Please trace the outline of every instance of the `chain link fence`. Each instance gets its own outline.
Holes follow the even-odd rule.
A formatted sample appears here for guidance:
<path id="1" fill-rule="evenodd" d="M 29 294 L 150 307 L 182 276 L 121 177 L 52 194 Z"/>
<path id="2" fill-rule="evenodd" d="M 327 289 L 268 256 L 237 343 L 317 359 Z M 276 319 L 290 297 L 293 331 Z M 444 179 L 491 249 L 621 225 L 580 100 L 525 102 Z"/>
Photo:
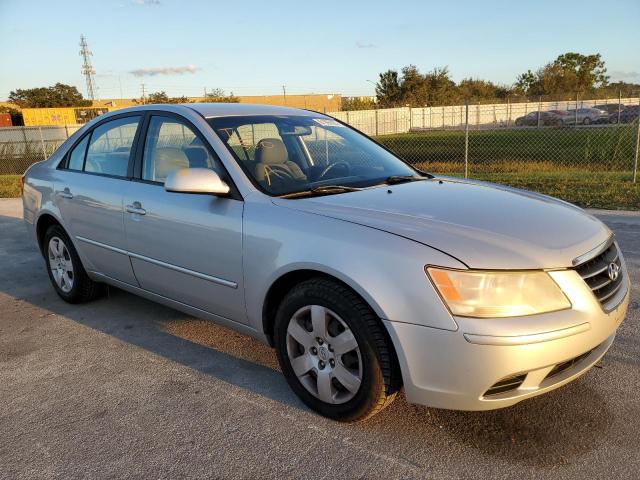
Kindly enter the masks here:
<path id="1" fill-rule="evenodd" d="M 640 209 L 640 183 L 638 179 L 638 150 L 640 138 L 638 119 L 640 108 L 639 98 L 618 98 L 614 102 L 603 100 L 587 100 L 447 106 L 443 107 L 406 108 L 336 112 L 332 115 L 371 136 L 417 168 L 433 173 L 491 181 L 543 192 L 586 206 L 614 207 Z M 33 163 L 44 159 L 81 126 L 0 127 L 0 174 L 21 174 Z M 262 132 L 243 132 L 247 138 L 261 137 Z"/>
<path id="2" fill-rule="evenodd" d="M 448 106 L 443 107 L 405 108 L 341 112 L 332 115 L 371 136 L 408 162 L 420 169 L 432 173 L 490 181 L 533 190 L 552 195 L 586 206 L 640 209 L 640 185 L 638 177 L 638 150 L 640 135 L 638 120 L 640 109 L 639 98 L 622 98 L 613 100 L 587 100 Z"/>
<path id="3" fill-rule="evenodd" d="M 25 127 L 8 127 L 0 128 L 0 175 L 15 174 L 22 174 L 32 164 L 43 160 L 47 158 L 71 135 L 79 129 L 80 125 L 68 126 L 47 126 Z"/>

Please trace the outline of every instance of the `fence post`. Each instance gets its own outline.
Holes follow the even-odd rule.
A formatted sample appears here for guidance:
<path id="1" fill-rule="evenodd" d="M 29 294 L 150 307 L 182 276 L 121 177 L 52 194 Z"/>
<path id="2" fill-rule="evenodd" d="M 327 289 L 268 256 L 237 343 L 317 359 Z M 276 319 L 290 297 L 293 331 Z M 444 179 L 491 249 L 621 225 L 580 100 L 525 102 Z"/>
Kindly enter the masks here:
<path id="1" fill-rule="evenodd" d="M 65 123 L 65 134 L 66 138 L 69 138 L 68 124 L 67 126 Z"/>
<path id="2" fill-rule="evenodd" d="M 377 137 L 379 133 L 378 128 L 378 109 L 374 110 L 375 114 L 375 134 Z"/>
<path id="3" fill-rule="evenodd" d="M 538 106 L 537 119 L 537 128 L 540 128 L 541 124 L 541 96 L 539 96 Z"/>
<path id="4" fill-rule="evenodd" d="M 635 146 L 634 166 L 633 177 L 633 183 L 637 183 L 637 178 L 638 162 L 640 143 L 640 115 L 637 119 L 636 145 Z M 640 99 L 639 101 L 639 108 L 640 106 Z"/>
<path id="5" fill-rule="evenodd" d="M 576 93 L 575 112 L 574 118 L 575 120 L 574 126 L 577 127 L 578 125 L 578 101 L 579 95 L 580 94 Z"/>
<path id="6" fill-rule="evenodd" d="M 621 108 L 621 90 L 619 90 L 619 98 L 618 107 L 617 118 L 617 122 L 618 126 L 620 124 Z"/>
<path id="7" fill-rule="evenodd" d="M 469 103 L 468 98 L 465 102 L 465 151 L 464 155 L 465 163 L 465 178 L 468 178 L 468 149 L 469 141 L 468 143 L 469 137 Z"/>
<path id="8" fill-rule="evenodd" d="M 43 154 L 43 159 L 46 160 L 47 158 L 45 146 L 41 127 L 38 127 L 41 143 L 42 150 Z"/>

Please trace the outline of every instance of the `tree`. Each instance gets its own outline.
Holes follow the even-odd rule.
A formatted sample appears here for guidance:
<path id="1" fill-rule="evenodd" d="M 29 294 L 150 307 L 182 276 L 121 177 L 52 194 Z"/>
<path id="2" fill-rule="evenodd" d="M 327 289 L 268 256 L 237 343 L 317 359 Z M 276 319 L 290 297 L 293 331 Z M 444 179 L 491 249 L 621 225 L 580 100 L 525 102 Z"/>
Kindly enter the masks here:
<path id="1" fill-rule="evenodd" d="M 377 106 L 375 101 L 368 97 L 342 97 L 341 102 L 341 111 L 369 110 L 376 109 Z"/>
<path id="2" fill-rule="evenodd" d="M 427 104 L 429 99 L 429 86 L 425 76 L 418 71 L 417 67 L 413 65 L 409 65 L 402 69 L 402 75 L 400 83 L 401 99 L 401 105 L 418 106 L 423 106 Z"/>
<path id="3" fill-rule="evenodd" d="M 169 97 L 165 91 L 160 91 L 149 94 L 147 98 L 147 103 L 156 104 L 166 104 L 187 103 L 191 103 L 191 100 L 187 97 L 183 96 L 179 97 Z"/>
<path id="4" fill-rule="evenodd" d="M 397 106 L 401 99 L 402 94 L 398 77 L 398 72 L 393 70 L 389 70 L 379 75 L 379 80 L 375 87 L 377 102 L 380 107 L 393 107 Z"/>
<path id="5" fill-rule="evenodd" d="M 503 101 L 511 92 L 510 88 L 503 86 L 497 85 L 490 81 L 468 78 L 470 79 L 464 79 L 458 83 L 458 89 L 459 95 L 463 98 L 473 102 L 478 102 L 482 101 L 489 102 Z"/>
<path id="6" fill-rule="evenodd" d="M 206 95 L 204 102 L 215 103 L 239 103 L 240 99 L 234 95 L 232 91 L 229 96 L 225 94 L 224 90 L 220 89 L 214 89 Z"/>
<path id="7" fill-rule="evenodd" d="M 428 86 L 429 94 L 427 103 L 431 106 L 452 105 L 463 102 L 455 82 L 451 78 L 447 67 L 440 67 L 425 75 L 425 80 Z"/>
<path id="8" fill-rule="evenodd" d="M 57 83 L 53 86 L 28 89 L 17 89 L 9 93 L 9 102 L 13 103 L 22 108 L 71 107 L 79 107 L 90 106 L 92 102 L 83 98 L 82 94 L 78 91 L 76 87 L 60 83 Z"/>
<path id="9" fill-rule="evenodd" d="M 606 74 L 606 68 L 600 54 L 584 55 L 573 52 L 569 52 L 558 56 L 554 61 L 545 65 L 534 74 L 530 70 L 523 74 L 519 75 L 515 85 L 517 90 L 526 95 L 530 96 L 549 95 L 569 98 L 577 93 L 586 94 L 593 94 L 599 89 L 606 88 L 609 78 Z"/>

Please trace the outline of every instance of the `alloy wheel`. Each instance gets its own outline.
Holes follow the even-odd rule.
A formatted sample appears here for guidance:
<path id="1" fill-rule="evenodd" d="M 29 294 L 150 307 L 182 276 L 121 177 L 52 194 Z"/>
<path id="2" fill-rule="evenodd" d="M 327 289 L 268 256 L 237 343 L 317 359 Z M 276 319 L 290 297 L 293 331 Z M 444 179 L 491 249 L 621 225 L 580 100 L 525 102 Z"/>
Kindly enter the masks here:
<path id="1" fill-rule="evenodd" d="M 362 382 L 363 375 L 362 360 L 359 346 L 355 337 L 346 323 L 334 312 L 320 305 L 308 305 L 295 312 L 288 324 L 286 342 L 288 358 L 291 366 L 300 383 L 315 397 L 328 404 L 340 404 L 348 402 L 356 395 Z"/>
<path id="2" fill-rule="evenodd" d="M 50 238 L 48 249 L 48 253 L 49 267 L 55 282 L 62 292 L 68 293 L 72 290 L 74 282 L 74 272 L 73 265 L 69 251 L 63 240 L 56 236 Z"/>

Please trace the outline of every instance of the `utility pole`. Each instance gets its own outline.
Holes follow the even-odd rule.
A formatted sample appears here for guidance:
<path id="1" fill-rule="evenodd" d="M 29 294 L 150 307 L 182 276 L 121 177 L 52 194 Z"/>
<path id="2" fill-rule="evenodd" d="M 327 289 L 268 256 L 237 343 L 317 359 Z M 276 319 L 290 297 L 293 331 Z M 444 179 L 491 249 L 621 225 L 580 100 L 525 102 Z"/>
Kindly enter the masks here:
<path id="1" fill-rule="evenodd" d="M 287 102 L 286 97 L 286 90 L 285 85 L 282 85 L 284 101 L 285 106 Z"/>
<path id="2" fill-rule="evenodd" d="M 208 88 L 204 87 L 204 97 L 206 101 L 207 98 L 207 89 Z"/>
<path id="3" fill-rule="evenodd" d="M 85 76 L 86 82 L 87 91 L 87 95 L 90 100 L 95 100 L 95 89 L 96 91 L 95 82 L 93 76 L 95 75 L 95 71 L 92 66 L 90 58 L 92 56 L 92 52 L 90 51 L 84 35 L 81 35 L 80 39 L 80 43 L 81 49 L 79 53 L 83 58 L 82 74 Z"/>
<path id="4" fill-rule="evenodd" d="M 142 94 L 142 103 L 144 104 L 146 103 L 146 99 L 145 84 L 143 83 L 141 84 Z"/>

